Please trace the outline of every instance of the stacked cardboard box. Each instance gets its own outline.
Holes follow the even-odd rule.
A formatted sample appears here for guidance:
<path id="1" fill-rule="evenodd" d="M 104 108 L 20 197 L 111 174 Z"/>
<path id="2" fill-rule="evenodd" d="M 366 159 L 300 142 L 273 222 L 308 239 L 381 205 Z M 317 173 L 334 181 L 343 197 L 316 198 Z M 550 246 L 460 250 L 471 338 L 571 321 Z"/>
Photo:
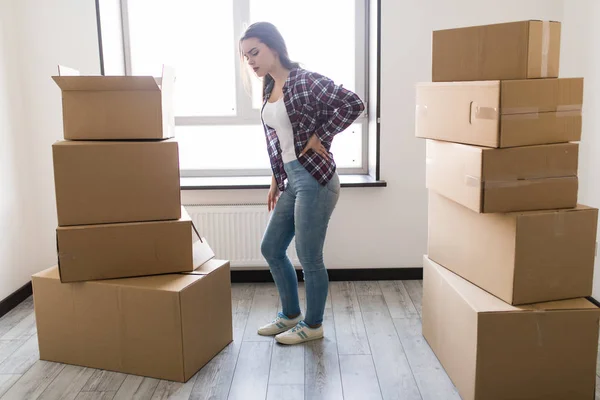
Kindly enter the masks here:
<path id="1" fill-rule="evenodd" d="M 426 185 L 429 191 L 428 252 L 424 259 L 423 334 L 464 399 L 588 399 L 594 397 L 600 310 L 585 297 L 591 297 L 596 244 L 598 209 L 578 204 L 578 155 L 582 124 L 583 78 L 559 78 L 561 23 L 545 21 L 518 22 L 435 31 L 433 35 L 433 82 L 417 84 L 416 136 L 426 139 Z"/>
<path id="2" fill-rule="evenodd" d="M 165 66 L 161 80 L 148 76 L 80 76 L 75 70 L 59 67 L 59 76 L 52 77 L 62 90 L 64 139 L 53 145 L 54 172 L 58 223 L 57 232 L 58 265 L 32 276 L 40 355 L 41 359 L 163 379 L 185 382 L 232 340 L 231 293 L 228 261 L 214 259 L 214 254 L 206 240 L 199 235 L 180 200 L 178 143 L 174 139 L 172 96 L 175 77 L 173 70 Z"/>

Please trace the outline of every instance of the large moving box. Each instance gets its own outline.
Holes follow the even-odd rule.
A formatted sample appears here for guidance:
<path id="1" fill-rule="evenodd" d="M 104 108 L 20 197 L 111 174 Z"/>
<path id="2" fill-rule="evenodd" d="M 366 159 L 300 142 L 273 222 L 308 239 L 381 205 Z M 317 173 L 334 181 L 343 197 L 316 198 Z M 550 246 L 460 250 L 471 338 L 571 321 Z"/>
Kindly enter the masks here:
<path id="1" fill-rule="evenodd" d="M 175 73 L 173 68 L 163 67 L 162 77 L 158 80 L 151 76 L 79 76 L 79 72 L 65 67 L 59 67 L 59 76 L 52 77 L 62 91 L 63 122 L 64 138 L 70 140 L 111 140 L 134 139 L 156 139 L 173 138 L 175 125 L 174 120 L 173 97 Z"/>
<path id="2" fill-rule="evenodd" d="M 54 172 L 58 225 L 62 226 L 166 220 L 176 220 L 181 218 L 180 179 L 178 143 L 172 139 L 162 141 L 59 141 L 53 145 Z"/>
<path id="3" fill-rule="evenodd" d="M 560 22 L 538 21 L 534 20 L 440 30 L 433 32 L 432 53 L 432 81 L 464 81 L 508 79 L 554 78 L 559 76 L 561 29 Z"/>
<path id="4" fill-rule="evenodd" d="M 212 259 L 192 273 L 74 283 L 60 283 L 58 269 L 54 267 L 33 275 L 32 279 L 39 347 L 40 359 L 174 381 L 185 382 L 232 341 L 232 319 L 230 273 L 229 262 Z"/>
<path id="5" fill-rule="evenodd" d="M 57 228 L 58 264 L 61 282 L 72 282 L 103 279 L 131 277 L 192 271 L 213 257 L 214 253 L 205 239 L 199 237 L 191 219 L 183 207 L 181 220 L 131 223 L 100 224 Z"/>
<path id="6" fill-rule="evenodd" d="M 505 149 L 494 149 L 430 140 L 426 140 L 426 187 L 477 212 L 491 213 L 566 208 L 574 208 L 577 203 L 578 181 L 578 144 L 572 143 L 520 147 Z"/>
<path id="7" fill-rule="evenodd" d="M 591 296 L 595 256 L 598 210 L 581 205 L 573 209 L 523 212 L 500 214 L 479 214 L 432 191 L 429 191 L 428 252 L 429 258 L 508 303 L 516 305 L 554 300 Z"/>
<path id="8" fill-rule="evenodd" d="M 585 400 L 594 398 L 596 379 L 596 359 L 598 348 L 599 313 L 597 307 L 583 298 L 517 307 L 511 306 L 489 294 L 430 260 L 424 256 L 424 268 L 422 325 L 423 335 L 457 388 L 463 400 L 504 400 L 508 399 Z"/>
<path id="9" fill-rule="evenodd" d="M 579 141 L 581 137 L 582 126 L 583 78 L 563 78 L 558 79 L 439 83 L 421 83 L 417 85 L 416 98 L 416 137 L 497 148 Z"/>

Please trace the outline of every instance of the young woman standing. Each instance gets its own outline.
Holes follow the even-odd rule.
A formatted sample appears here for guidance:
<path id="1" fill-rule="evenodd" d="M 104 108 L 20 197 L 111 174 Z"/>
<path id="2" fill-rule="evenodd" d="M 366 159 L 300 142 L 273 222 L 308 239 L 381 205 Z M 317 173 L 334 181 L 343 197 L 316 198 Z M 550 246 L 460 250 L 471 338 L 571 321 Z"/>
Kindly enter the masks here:
<path id="1" fill-rule="evenodd" d="M 270 162 L 273 175 L 268 197 L 268 209 L 273 211 L 261 244 L 261 251 L 268 263 L 282 302 L 282 310 L 272 322 L 258 329 L 260 335 L 275 335 L 277 341 L 284 344 L 295 344 L 323 337 L 323 317 L 328 291 L 328 274 L 323 261 L 323 247 L 330 218 L 339 198 L 340 185 L 335 162 L 330 150 L 334 137 L 352 124 L 364 110 L 364 103 L 356 94 L 337 85 L 328 78 L 301 68 L 289 58 L 285 41 L 275 26 L 262 21 L 250 26 L 240 41 L 240 52 L 257 76 L 263 79 L 263 103 L 261 118 L 265 131 Z M 298 283 L 295 269 L 285 252 L 295 235 L 296 249 L 304 274 L 307 301 L 306 316 L 301 313 L 298 294 Z"/>

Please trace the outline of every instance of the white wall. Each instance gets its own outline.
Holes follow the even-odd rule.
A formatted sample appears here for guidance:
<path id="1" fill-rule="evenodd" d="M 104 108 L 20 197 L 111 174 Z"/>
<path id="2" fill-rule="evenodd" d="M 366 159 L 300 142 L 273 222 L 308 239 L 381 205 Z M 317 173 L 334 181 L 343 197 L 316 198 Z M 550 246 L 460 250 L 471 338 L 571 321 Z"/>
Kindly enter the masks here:
<path id="1" fill-rule="evenodd" d="M 17 43 L 9 38 L 13 36 L 15 11 L 11 2 L 1 2 L 0 7 L 0 89 L 0 145 L 0 300 L 27 281 L 19 278 L 20 245 L 24 238 L 17 216 L 22 215 L 22 204 L 25 198 L 24 188 L 28 176 L 26 163 L 17 163 L 17 153 L 21 143 L 23 143 L 22 137 L 18 135 L 21 118 L 20 102 L 18 95 L 18 81 L 14 79 L 17 71 L 16 53 Z"/>
<path id="2" fill-rule="evenodd" d="M 594 207 L 600 207 L 600 116 L 598 112 L 600 106 L 600 29 L 597 24 L 600 19 L 600 2 L 596 0 L 578 0 L 576 1 L 565 1 L 561 49 L 561 57 L 560 74 L 564 77 L 584 77 L 583 129 L 582 140 L 580 144 L 579 176 L 580 180 L 579 202 Z M 600 299 L 600 263 L 597 257 L 594 278 L 594 297 Z"/>
<path id="3" fill-rule="evenodd" d="M 0 144 L 0 299 L 4 298 L 29 281 L 32 274 L 56 264 L 55 228 L 56 220 L 51 144 L 62 137 L 61 106 L 60 91 L 50 77 L 56 74 L 58 64 L 67 65 L 87 73 L 99 73 L 99 63 L 94 2 L 77 0 L 3 0 L 0 4 Z"/>

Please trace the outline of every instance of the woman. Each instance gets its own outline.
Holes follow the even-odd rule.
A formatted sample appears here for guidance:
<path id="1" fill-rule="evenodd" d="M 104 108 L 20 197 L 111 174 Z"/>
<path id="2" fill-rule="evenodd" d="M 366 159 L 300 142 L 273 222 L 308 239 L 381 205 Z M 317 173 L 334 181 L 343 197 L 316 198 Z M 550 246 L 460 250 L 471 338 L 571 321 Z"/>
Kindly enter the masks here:
<path id="1" fill-rule="evenodd" d="M 275 25 L 262 22 L 250 26 L 240 41 L 240 52 L 257 76 L 263 79 L 263 104 L 261 118 L 265 131 L 270 162 L 273 175 L 268 196 L 268 209 L 273 211 L 261 244 L 261 251 L 268 263 L 282 302 L 282 312 L 270 323 L 259 328 L 259 335 L 275 335 L 277 341 L 284 344 L 295 344 L 323 337 L 323 317 L 328 291 L 328 274 L 323 261 L 323 249 L 328 223 L 339 197 L 340 185 L 333 156 L 329 151 L 334 136 L 350 126 L 364 110 L 364 104 L 357 95 L 335 84 L 328 78 L 301 68 L 289 58 L 285 42 Z M 299 304 L 297 274 L 285 252 L 294 236 L 296 237 L 296 250 L 303 269 L 305 281 L 307 304 L 306 317 L 302 315 Z"/>

